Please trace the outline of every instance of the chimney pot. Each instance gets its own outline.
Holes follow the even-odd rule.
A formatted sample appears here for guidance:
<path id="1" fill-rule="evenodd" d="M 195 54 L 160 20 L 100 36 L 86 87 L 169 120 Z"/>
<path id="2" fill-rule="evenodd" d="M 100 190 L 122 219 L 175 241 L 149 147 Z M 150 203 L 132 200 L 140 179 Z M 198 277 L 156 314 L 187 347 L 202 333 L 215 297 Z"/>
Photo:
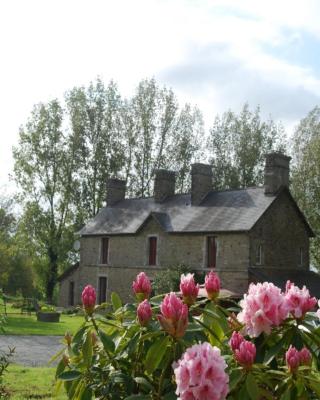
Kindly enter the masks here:
<path id="1" fill-rule="evenodd" d="M 119 202 L 120 201 L 125 199 L 126 183 L 126 182 L 127 181 L 116 178 L 109 178 L 107 181 L 107 194 L 106 198 L 107 206 L 112 206 Z"/>
<path id="2" fill-rule="evenodd" d="M 266 154 L 265 173 L 264 178 L 265 194 L 276 194 L 281 187 L 289 187 L 289 166 L 291 157 L 285 155 L 277 152 Z"/>
<path id="3" fill-rule="evenodd" d="M 192 180 L 191 187 L 191 205 L 199 205 L 204 198 L 207 194 L 207 193 L 211 191 L 213 187 L 213 176 L 212 169 L 211 165 L 204 164 L 199 163 L 192 164 L 191 176 Z"/>
<path id="4" fill-rule="evenodd" d="M 166 198 L 173 196 L 175 193 L 175 172 L 173 171 L 168 170 L 164 169 L 158 169 L 155 171 L 154 192 L 154 199 L 156 203 L 161 203 L 166 200 Z"/>

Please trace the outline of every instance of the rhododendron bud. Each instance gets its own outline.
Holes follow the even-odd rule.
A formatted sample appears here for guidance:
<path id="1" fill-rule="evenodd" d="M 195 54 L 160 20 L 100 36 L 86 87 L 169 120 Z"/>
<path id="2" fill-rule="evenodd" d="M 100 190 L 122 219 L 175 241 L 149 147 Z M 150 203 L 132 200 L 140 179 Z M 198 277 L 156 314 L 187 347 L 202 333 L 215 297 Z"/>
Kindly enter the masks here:
<path id="1" fill-rule="evenodd" d="M 63 355 L 62 357 L 63 363 L 66 367 L 67 366 L 70 364 L 70 359 L 68 355 L 64 354 Z"/>
<path id="2" fill-rule="evenodd" d="M 158 319 L 163 329 L 172 336 L 178 338 L 183 336 L 187 327 L 188 323 L 188 307 L 178 298 L 174 292 L 170 292 L 172 293 L 166 295 L 160 306 L 161 315 L 158 315 Z"/>
<path id="3" fill-rule="evenodd" d="M 229 378 L 225 371 L 227 366 L 218 348 L 206 343 L 197 344 L 187 349 L 178 362 L 173 364 L 174 371 L 177 387 L 176 394 L 179 395 L 178 400 L 224 400 L 228 394 L 229 388 L 228 386 Z"/>
<path id="4" fill-rule="evenodd" d="M 143 301 L 144 299 L 148 299 L 151 293 L 152 289 L 150 281 L 147 275 L 143 272 L 142 272 L 137 275 L 136 280 L 132 283 L 132 288 L 136 296 L 139 301 Z"/>
<path id="5" fill-rule="evenodd" d="M 231 338 L 229 342 L 229 344 L 233 352 L 238 349 L 239 349 L 241 343 L 245 340 L 243 336 L 239 333 L 235 331 L 232 334 Z"/>
<path id="6" fill-rule="evenodd" d="M 300 365 L 311 365 L 312 361 L 312 356 L 309 350 L 305 347 L 303 347 L 302 350 L 299 351 Z"/>
<path id="7" fill-rule="evenodd" d="M 248 341 L 244 340 L 240 343 L 238 350 L 237 348 L 234 352 L 234 355 L 237 362 L 242 366 L 247 369 L 250 369 L 255 360 L 256 354 L 256 348 L 254 344 Z"/>
<path id="8" fill-rule="evenodd" d="M 68 346 L 70 346 L 72 341 L 72 334 L 71 336 L 70 332 L 67 331 L 65 334 L 64 338 Z"/>
<path id="9" fill-rule="evenodd" d="M 306 312 L 311 311 L 315 307 L 317 303 L 317 299 L 315 297 L 311 297 L 309 291 L 305 286 L 301 289 L 289 281 L 287 280 L 285 297 L 287 304 L 288 309 L 294 318 L 303 318 Z"/>
<path id="10" fill-rule="evenodd" d="M 146 326 L 152 317 L 152 310 L 149 302 L 147 301 L 149 300 L 144 300 L 144 301 L 140 303 L 137 309 L 137 314 L 138 320 L 141 326 Z"/>
<path id="11" fill-rule="evenodd" d="M 291 345 L 287 351 L 285 356 L 286 360 L 286 363 L 289 369 L 292 373 L 296 371 L 298 368 L 300 364 L 300 356 L 299 352 L 296 348 Z"/>
<path id="12" fill-rule="evenodd" d="M 220 280 L 218 276 L 212 271 L 211 271 L 206 275 L 205 280 L 205 288 L 207 292 L 207 295 L 210 300 L 214 300 L 219 294 L 220 288 Z"/>
<path id="13" fill-rule="evenodd" d="M 94 288 L 90 285 L 87 285 L 84 289 L 82 293 L 82 300 L 83 306 L 87 314 L 90 315 L 93 313 L 96 301 L 96 292 Z"/>
<path id="14" fill-rule="evenodd" d="M 239 302 L 242 310 L 237 317 L 238 321 L 244 324 L 247 333 L 252 337 L 257 337 L 263 332 L 270 334 L 272 326 L 278 326 L 286 319 L 288 312 L 287 303 L 281 289 L 271 283 L 265 282 L 263 284 L 259 283 L 255 284 L 251 283 L 248 290 L 248 293 L 244 295 L 244 299 Z"/>
<path id="15" fill-rule="evenodd" d="M 194 279 L 194 274 L 189 273 L 186 275 L 182 274 L 181 276 L 180 285 L 180 289 L 182 293 L 184 303 L 188 305 L 190 305 L 194 304 L 197 298 L 199 290 L 199 285 L 197 284 L 196 286 Z"/>

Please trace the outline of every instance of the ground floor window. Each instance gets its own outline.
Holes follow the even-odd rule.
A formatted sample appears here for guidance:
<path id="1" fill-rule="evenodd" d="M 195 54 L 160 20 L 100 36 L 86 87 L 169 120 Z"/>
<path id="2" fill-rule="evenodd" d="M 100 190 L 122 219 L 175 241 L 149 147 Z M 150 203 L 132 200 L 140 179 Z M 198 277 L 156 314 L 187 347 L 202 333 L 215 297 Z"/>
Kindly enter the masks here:
<path id="1" fill-rule="evenodd" d="M 107 296 L 107 277 L 99 277 L 98 288 L 98 302 L 99 304 L 104 303 L 106 302 Z"/>

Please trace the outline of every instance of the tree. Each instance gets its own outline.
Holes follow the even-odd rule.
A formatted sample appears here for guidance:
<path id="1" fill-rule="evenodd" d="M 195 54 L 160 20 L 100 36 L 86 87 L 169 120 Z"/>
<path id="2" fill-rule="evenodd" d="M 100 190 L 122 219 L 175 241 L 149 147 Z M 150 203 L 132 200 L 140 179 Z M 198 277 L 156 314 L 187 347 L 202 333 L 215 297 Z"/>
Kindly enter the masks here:
<path id="1" fill-rule="evenodd" d="M 242 110 L 239 114 L 229 111 L 223 114 L 222 117 L 217 116 L 211 129 L 207 147 L 211 156 L 211 160 L 214 170 L 215 186 L 217 189 L 240 188 L 258 185 L 263 183 L 263 174 L 265 154 L 271 151 L 285 151 L 286 144 L 284 131 L 282 126 L 273 122 L 271 119 L 266 122 L 261 120 L 259 106 L 254 112 L 250 112 L 248 104 L 245 104 Z"/>
<path id="2" fill-rule="evenodd" d="M 74 146 L 70 145 L 70 139 L 62 132 L 63 110 L 57 99 L 46 104 L 40 104 L 34 107 L 32 114 L 25 127 L 20 128 L 19 145 L 15 148 L 13 153 L 15 161 L 14 170 L 16 181 L 22 191 L 24 207 L 24 219 L 27 226 L 30 243 L 36 248 L 36 252 L 40 257 L 45 255 L 48 265 L 46 279 L 46 294 L 48 302 L 52 302 L 54 288 L 57 280 L 58 268 L 59 261 L 66 260 L 66 247 L 70 249 L 70 239 L 73 233 L 73 212 L 72 207 L 74 184 Z M 69 246 L 66 246 L 66 239 L 69 239 Z"/>
<path id="3" fill-rule="evenodd" d="M 76 87 L 66 93 L 66 101 L 71 130 L 71 140 L 74 145 L 74 155 L 77 168 L 76 178 L 77 184 L 77 210 L 82 212 L 78 219 L 78 223 L 83 223 L 89 218 L 93 217 L 103 205 L 106 193 L 106 181 L 109 176 L 117 174 L 125 166 L 123 140 L 124 134 L 121 123 L 121 113 L 122 101 L 116 85 L 112 80 L 106 88 L 101 80 L 97 79 L 96 83 L 91 83 L 88 88 Z"/>
<path id="4" fill-rule="evenodd" d="M 295 197 L 299 205 L 303 211 L 317 236 L 311 242 L 311 263 L 320 270 L 320 241 L 319 237 L 320 229 L 320 107 L 317 106 L 304 118 L 300 122 L 296 128 L 292 140 L 293 167 L 292 178 L 292 189 Z"/>
<path id="5" fill-rule="evenodd" d="M 174 168 L 177 172 L 178 188 L 182 191 L 187 187 L 186 172 L 190 167 L 190 163 L 198 156 L 200 149 L 200 142 L 199 137 L 203 132 L 203 125 L 201 113 L 196 107 L 192 109 L 190 105 L 185 105 L 183 109 L 179 111 L 179 105 L 173 91 L 164 87 L 160 88 L 154 79 L 140 81 L 136 93 L 132 100 L 125 102 L 125 130 L 128 134 L 126 138 L 127 170 L 127 179 L 131 192 L 138 196 L 148 196 L 152 195 L 154 174 L 157 168 Z"/>

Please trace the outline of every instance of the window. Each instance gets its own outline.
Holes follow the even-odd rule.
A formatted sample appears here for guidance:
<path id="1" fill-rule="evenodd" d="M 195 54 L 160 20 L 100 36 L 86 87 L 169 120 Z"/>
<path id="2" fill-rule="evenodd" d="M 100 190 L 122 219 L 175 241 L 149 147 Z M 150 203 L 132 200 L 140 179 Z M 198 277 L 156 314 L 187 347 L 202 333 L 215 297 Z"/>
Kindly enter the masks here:
<path id="1" fill-rule="evenodd" d="M 303 249 L 301 246 L 299 249 L 299 266 L 301 266 L 302 268 L 303 264 Z"/>
<path id="2" fill-rule="evenodd" d="M 214 236 L 211 236 L 207 237 L 207 268 L 212 269 L 216 268 L 216 249 L 217 251 L 216 244 L 216 239 Z"/>
<path id="3" fill-rule="evenodd" d="M 98 288 L 98 300 L 99 304 L 105 303 L 106 302 L 107 282 L 107 277 L 99 277 Z"/>
<path id="4" fill-rule="evenodd" d="M 108 264 L 108 256 L 109 242 L 109 238 L 102 238 L 101 243 L 101 264 Z"/>
<path id="5" fill-rule="evenodd" d="M 157 237 L 149 237 L 149 265 L 152 266 L 156 265 L 157 257 Z"/>
<path id="6" fill-rule="evenodd" d="M 262 246 L 260 243 L 258 246 L 257 244 L 256 251 L 256 259 L 255 264 L 258 265 L 262 265 Z"/>
<path id="7" fill-rule="evenodd" d="M 75 282 L 71 281 L 69 283 L 69 302 L 68 302 L 70 306 L 74 306 L 74 283 Z"/>

